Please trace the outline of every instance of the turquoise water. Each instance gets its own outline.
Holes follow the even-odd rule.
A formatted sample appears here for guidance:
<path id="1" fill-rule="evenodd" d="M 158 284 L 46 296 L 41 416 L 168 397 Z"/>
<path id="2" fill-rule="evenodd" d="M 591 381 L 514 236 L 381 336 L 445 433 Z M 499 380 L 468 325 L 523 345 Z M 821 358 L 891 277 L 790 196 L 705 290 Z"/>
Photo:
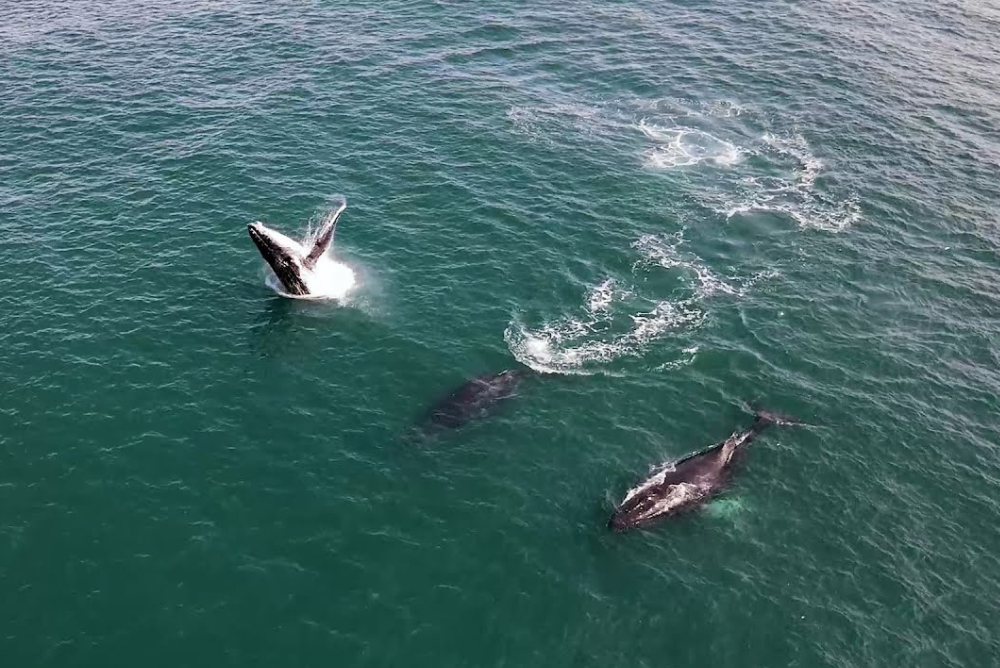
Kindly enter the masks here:
<path id="1" fill-rule="evenodd" d="M 1000 594 L 1000 485 L 998 235 L 1000 12 L 984 3 L 589 2 L 161 2 L 19 0 L 0 4 L 0 654 L 4 666 L 802 666 L 989 666 L 1000 656 L 994 609 Z M 753 399 L 811 424 L 772 430 L 756 442 L 726 499 L 649 531 L 614 536 L 603 526 L 613 505 L 652 465 L 709 445 L 751 421 L 741 404 Z M 276 296 L 245 228 L 254 219 L 300 234 L 341 196 L 347 199 L 334 253 L 359 279 L 346 302 L 309 302 Z M 519 364 L 547 372 L 527 380 L 496 415 L 425 443 L 404 438 L 428 406 L 470 377 Z"/>

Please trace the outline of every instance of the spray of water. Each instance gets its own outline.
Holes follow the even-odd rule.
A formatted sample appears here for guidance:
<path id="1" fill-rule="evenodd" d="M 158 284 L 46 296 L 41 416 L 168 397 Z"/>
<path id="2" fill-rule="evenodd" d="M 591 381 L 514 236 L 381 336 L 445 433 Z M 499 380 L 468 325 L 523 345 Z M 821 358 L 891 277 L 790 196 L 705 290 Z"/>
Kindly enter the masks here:
<path id="1" fill-rule="evenodd" d="M 285 292 L 281 283 L 269 268 L 266 268 L 265 283 L 277 293 L 290 298 L 310 300 L 333 300 L 345 302 L 356 288 L 356 272 L 348 265 L 333 258 L 333 246 L 332 231 L 330 245 L 312 268 L 303 270 L 302 279 L 308 289 L 308 295 L 296 295 Z M 314 219 L 309 226 L 300 243 L 303 258 L 308 253 L 329 222 L 336 218 L 346 207 L 346 200 L 339 196 L 334 199 L 333 204 L 324 209 L 322 215 Z"/>

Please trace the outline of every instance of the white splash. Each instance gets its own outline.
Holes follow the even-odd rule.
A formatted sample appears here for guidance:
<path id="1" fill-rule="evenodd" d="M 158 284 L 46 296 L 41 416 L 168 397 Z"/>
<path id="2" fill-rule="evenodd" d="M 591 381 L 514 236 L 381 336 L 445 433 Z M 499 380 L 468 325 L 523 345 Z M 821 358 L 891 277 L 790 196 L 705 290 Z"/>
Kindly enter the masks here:
<path id="1" fill-rule="evenodd" d="M 612 302 L 616 297 L 615 291 L 616 283 L 614 278 L 609 278 L 593 289 L 588 299 L 587 310 L 591 313 L 607 311 Z M 627 291 L 619 292 L 619 298 L 632 294 Z"/>
<path id="2" fill-rule="evenodd" d="M 309 293 L 302 295 L 286 293 L 279 279 L 265 263 L 265 283 L 278 294 L 290 298 L 308 300 L 330 300 L 345 301 L 356 285 L 356 276 L 354 270 L 346 264 L 333 259 L 332 255 L 333 241 L 312 268 L 301 267 L 300 276 Z M 273 238 L 277 238 L 295 255 L 305 258 L 319 233 L 331 216 L 337 216 L 347 204 L 342 202 L 325 214 L 321 222 L 305 234 L 301 242 L 289 238 L 273 230 L 268 230 Z"/>
<path id="3" fill-rule="evenodd" d="M 634 487 L 627 491 L 622 503 L 626 503 L 640 493 L 663 484 L 667 474 L 672 473 L 676 471 L 675 462 L 672 461 L 658 465 L 650 466 L 650 475 Z"/>
<path id="4" fill-rule="evenodd" d="M 704 323 L 708 307 L 716 296 L 742 298 L 761 280 L 776 275 L 774 271 L 760 272 L 748 277 L 718 275 L 695 255 L 681 248 L 684 243 L 682 232 L 665 236 L 645 235 L 631 245 L 641 256 L 632 266 L 634 285 L 624 285 L 618 278 L 607 278 L 592 288 L 584 300 L 580 314 L 568 314 L 534 328 L 528 326 L 516 315 L 504 333 L 506 343 L 517 360 L 541 373 L 589 374 L 606 371 L 606 364 L 625 357 L 640 357 L 670 333 L 683 345 L 676 358 L 657 366 L 657 370 L 669 370 L 692 363 L 699 350 L 687 337 Z M 646 282 L 646 274 L 656 267 L 679 271 L 676 277 L 685 295 L 678 298 L 674 289 L 671 298 L 642 295 L 637 286 Z"/>
<path id="5" fill-rule="evenodd" d="M 303 295 L 293 294 L 285 292 L 280 282 L 268 266 L 266 268 L 266 284 L 277 293 L 288 298 L 307 300 L 329 300 L 346 301 L 356 284 L 355 272 L 350 266 L 332 259 L 327 256 L 322 256 L 312 271 L 304 271 L 301 276 L 310 293 Z"/>
<path id="6" fill-rule="evenodd" d="M 699 350 L 699 346 L 691 346 L 682 350 L 682 355 L 676 359 L 657 366 L 654 370 L 659 371 L 666 371 L 675 369 L 683 366 L 687 366 L 693 363 Z"/>
<path id="7" fill-rule="evenodd" d="M 638 355 L 648 343 L 665 331 L 699 321 L 704 314 L 684 303 L 677 304 L 667 301 L 653 302 L 649 310 L 626 314 L 627 318 L 616 317 L 614 306 L 634 296 L 633 290 L 623 287 L 611 277 L 593 288 L 585 301 L 584 314 L 580 317 L 568 316 L 533 330 L 515 318 L 505 331 L 505 342 L 519 361 L 542 373 L 591 373 L 590 366 L 609 362 L 620 357 Z M 622 325 L 627 322 L 632 324 L 623 331 Z"/>
<path id="8" fill-rule="evenodd" d="M 734 144 L 714 136 L 702 130 L 683 126 L 666 128 L 650 123 L 643 119 L 638 124 L 639 129 L 650 139 L 659 144 L 645 152 L 647 166 L 656 169 L 667 169 L 696 165 L 703 162 L 712 162 L 719 166 L 731 166 L 737 164 L 742 158 L 745 151 Z"/>
<path id="9" fill-rule="evenodd" d="M 579 319 L 568 317 L 535 330 L 529 329 L 516 317 L 505 331 L 504 338 L 513 355 L 522 363 L 542 373 L 590 374 L 597 370 L 592 366 L 607 363 L 625 356 L 639 356 L 651 342 L 670 330 L 698 327 L 705 317 L 704 312 L 685 302 L 660 301 L 653 304 L 651 310 L 628 315 L 633 325 L 627 331 L 617 334 L 612 333 L 614 328 L 611 318 Z"/>
<path id="10" fill-rule="evenodd" d="M 724 118 L 728 118 L 740 116 L 748 113 L 749 109 L 729 100 L 718 100 L 716 101 L 703 102 L 699 104 L 706 114 L 713 116 Z"/>

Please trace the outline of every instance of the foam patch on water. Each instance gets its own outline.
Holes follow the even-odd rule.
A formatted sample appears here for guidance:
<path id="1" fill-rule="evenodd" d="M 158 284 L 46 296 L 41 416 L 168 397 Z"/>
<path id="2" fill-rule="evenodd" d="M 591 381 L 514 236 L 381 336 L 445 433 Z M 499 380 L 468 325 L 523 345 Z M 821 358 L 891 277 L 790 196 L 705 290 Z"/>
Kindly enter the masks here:
<path id="1" fill-rule="evenodd" d="M 668 127 L 659 126 L 642 119 L 638 125 L 640 131 L 658 145 L 644 152 L 647 167 L 655 169 L 668 169 L 691 166 L 706 162 L 725 167 L 733 166 L 741 161 L 745 151 L 731 142 L 721 139 L 703 130 L 686 126 Z"/>
<path id="2" fill-rule="evenodd" d="M 588 298 L 587 310 L 591 313 L 606 312 L 616 297 L 616 291 L 619 298 L 630 295 L 630 291 L 618 289 L 616 280 L 610 277 L 593 289 Z"/>
<path id="3" fill-rule="evenodd" d="M 704 319 L 706 313 L 687 302 L 659 301 L 653 304 L 650 310 L 628 315 L 633 325 L 623 333 L 609 333 L 612 323 L 610 318 L 592 317 L 578 318 L 568 317 L 532 330 L 516 317 L 505 331 L 504 338 L 513 355 L 522 363 L 542 373 L 569 373 L 588 374 L 596 371 L 595 367 L 623 357 L 641 355 L 649 343 L 668 331 L 685 328 L 696 328 Z"/>
<path id="4" fill-rule="evenodd" d="M 578 316 L 567 316 L 532 330 L 516 317 L 505 331 L 505 340 L 516 359 L 540 372 L 547 373 L 592 373 L 594 367 L 622 357 L 639 355 L 647 344 L 668 330 L 698 325 L 705 314 L 687 302 L 653 301 L 647 309 L 631 313 L 615 308 L 635 296 L 631 289 L 620 286 L 617 280 L 609 278 L 593 288 L 586 298 L 582 314 Z"/>
<path id="5" fill-rule="evenodd" d="M 800 227 L 835 232 L 840 232 L 854 225 L 861 217 L 857 197 L 836 200 L 816 191 L 816 181 L 824 166 L 823 162 L 812 153 L 804 137 L 800 134 L 781 136 L 768 133 L 761 138 L 762 144 L 758 154 L 772 159 L 778 166 L 786 168 L 787 174 L 775 176 L 750 175 L 743 178 L 740 183 L 742 198 L 735 202 L 729 202 L 715 209 L 729 220 L 736 216 L 754 212 L 777 212 L 791 217 Z"/>
<path id="6" fill-rule="evenodd" d="M 585 374 L 605 372 L 608 364 L 624 357 L 641 357 L 653 346 L 669 335 L 673 335 L 676 341 L 682 341 L 704 323 L 711 300 L 716 296 L 743 297 L 756 283 L 775 272 L 764 272 L 746 277 L 720 277 L 690 252 L 682 251 L 683 235 L 675 234 L 667 237 L 648 235 L 642 237 L 631 246 L 641 255 L 632 268 L 633 278 L 639 279 L 654 266 L 677 271 L 678 291 L 688 294 L 667 299 L 661 296 L 645 295 L 634 285 L 623 285 L 619 279 L 608 278 L 592 288 L 584 300 L 579 313 L 566 315 L 535 327 L 527 325 L 520 316 L 515 316 L 504 334 L 507 345 L 517 360 L 541 373 L 562 373 Z M 660 370 L 669 370 L 692 363 L 698 351 L 697 346 L 686 341 L 676 358 L 656 367 Z"/>
<path id="7" fill-rule="evenodd" d="M 643 256 L 633 266 L 633 271 L 653 265 L 668 269 L 678 269 L 689 275 L 698 297 L 705 298 L 720 294 L 742 297 L 760 281 L 777 275 L 777 271 L 771 270 L 759 272 L 747 277 L 733 276 L 722 277 L 692 254 L 682 249 L 685 240 L 680 232 L 672 235 L 644 235 L 631 245 Z"/>

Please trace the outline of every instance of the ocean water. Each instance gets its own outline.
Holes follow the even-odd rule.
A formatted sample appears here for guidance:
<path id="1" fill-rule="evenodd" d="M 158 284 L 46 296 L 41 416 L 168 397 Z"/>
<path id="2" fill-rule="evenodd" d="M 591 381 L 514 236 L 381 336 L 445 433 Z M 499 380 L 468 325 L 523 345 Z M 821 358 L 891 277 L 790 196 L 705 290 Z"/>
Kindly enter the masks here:
<path id="1" fill-rule="evenodd" d="M 350 666 L 991 667 L 1000 655 L 1000 419 L 1000 9 L 992 2 L 957 1 L 715 2 L 352 2 L 272 0 L 9 0 L 0 4 L 0 665 L 13 667 Z M 773 429 L 756 442 L 728 493 L 705 509 L 640 532 L 615 536 L 604 527 L 614 503 L 655 464 L 712 444 L 752 420 L 742 405 L 752 400 L 810 423 Z M 331 259 L 352 269 L 357 283 L 344 300 L 290 300 L 275 293 L 245 227 L 256 219 L 300 237 L 343 195 L 347 201 Z M 404 437 L 428 406 L 470 377 L 523 364 L 538 370 L 494 416 L 425 442 Z"/>

